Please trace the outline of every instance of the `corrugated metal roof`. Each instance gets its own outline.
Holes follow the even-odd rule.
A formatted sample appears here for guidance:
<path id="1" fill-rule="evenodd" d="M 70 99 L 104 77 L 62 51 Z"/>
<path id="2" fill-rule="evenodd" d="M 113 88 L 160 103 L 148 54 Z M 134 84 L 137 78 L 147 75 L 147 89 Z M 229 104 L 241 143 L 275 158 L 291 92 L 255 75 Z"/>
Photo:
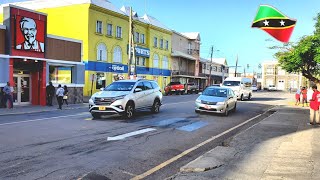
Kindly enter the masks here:
<path id="1" fill-rule="evenodd" d="M 158 20 L 155 18 L 147 14 L 146 14 L 142 17 L 141 17 L 143 20 L 149 24 L 153 25 L 154 26 L 159 27 L 166 30 L 171 31 L 173 31 L 167 27 Z"/>
<path id="2" fill-rule="evenodd" d="M 183 34 L 185 36 L 186 36 L 191 39 L 198 39 L 199 38 L 200 40 L 200 33 L 198 32 L 183 32 L 185 33 L 180 33 Z"/>

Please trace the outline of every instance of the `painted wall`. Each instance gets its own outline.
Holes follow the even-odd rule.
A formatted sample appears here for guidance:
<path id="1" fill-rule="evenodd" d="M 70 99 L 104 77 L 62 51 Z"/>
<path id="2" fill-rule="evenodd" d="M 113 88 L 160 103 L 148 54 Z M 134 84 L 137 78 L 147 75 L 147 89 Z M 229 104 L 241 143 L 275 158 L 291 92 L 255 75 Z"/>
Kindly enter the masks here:
<path id="1" fill-rule="evenodd" d="M 9 81 L 9 59 L 5 58 L 0 58 L 0 86 L 3 83 L 5 83 Z"/>

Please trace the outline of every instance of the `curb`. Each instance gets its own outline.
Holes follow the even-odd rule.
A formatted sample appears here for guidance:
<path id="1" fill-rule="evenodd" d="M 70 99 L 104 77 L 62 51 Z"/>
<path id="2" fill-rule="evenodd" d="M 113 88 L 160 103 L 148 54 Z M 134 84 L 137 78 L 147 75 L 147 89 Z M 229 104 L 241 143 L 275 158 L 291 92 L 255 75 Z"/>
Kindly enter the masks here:
<path id="1" fill-rule="evenodd" d="M 49 110 L 44 110 L 34 111 L 20 112 L 16 112 L 1 114 L 0 115 L 1 116 L 15 115 L 28 114 L 36 113 L 49 112 L 58 111 L 58 109 L 53 109 Z M 82 107 L 66 108 L 62 110 L 71 110 L 76 109 L 87 108 L 84 106 Z"/>

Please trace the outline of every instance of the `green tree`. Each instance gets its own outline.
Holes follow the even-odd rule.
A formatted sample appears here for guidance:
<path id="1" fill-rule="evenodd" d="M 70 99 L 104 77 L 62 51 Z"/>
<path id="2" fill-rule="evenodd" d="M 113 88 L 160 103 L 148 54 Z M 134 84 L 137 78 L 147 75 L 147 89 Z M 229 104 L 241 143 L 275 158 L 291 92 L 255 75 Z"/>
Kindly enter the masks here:
<path id="1" fill-rule="evenodd" d="M 299 42 L 295 44 L 293 43 L 285 44 L 281 47 L 274 46 L 269 49 L 281 49 L 274 55 L 279 61 L 280 66 L 285 70 L 290 73 L 302 73 L 303 76 L 312 81 L 318 84 L 320 83 L 320 12 L 315 19 L 316 20 L 315 29 L 314 33 L 311 35 L 302 37 Z"/>

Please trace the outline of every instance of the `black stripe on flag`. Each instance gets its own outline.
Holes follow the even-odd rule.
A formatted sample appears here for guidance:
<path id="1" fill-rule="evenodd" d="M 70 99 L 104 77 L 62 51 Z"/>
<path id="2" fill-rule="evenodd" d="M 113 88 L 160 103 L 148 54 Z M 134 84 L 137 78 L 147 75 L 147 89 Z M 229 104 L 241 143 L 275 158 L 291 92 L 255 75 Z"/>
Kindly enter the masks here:
<path id="1" fill-rule="evenodd" d="M 263 19 L 265 20 L 261 20 L 256 22 L 252 24 L 252 27 L 262 28 L 265 27 L 273 27 L 277 28 L 286 27 L 290 26 L 295 25 L 296 21 L 295 20 L 287 19 Z"/>

